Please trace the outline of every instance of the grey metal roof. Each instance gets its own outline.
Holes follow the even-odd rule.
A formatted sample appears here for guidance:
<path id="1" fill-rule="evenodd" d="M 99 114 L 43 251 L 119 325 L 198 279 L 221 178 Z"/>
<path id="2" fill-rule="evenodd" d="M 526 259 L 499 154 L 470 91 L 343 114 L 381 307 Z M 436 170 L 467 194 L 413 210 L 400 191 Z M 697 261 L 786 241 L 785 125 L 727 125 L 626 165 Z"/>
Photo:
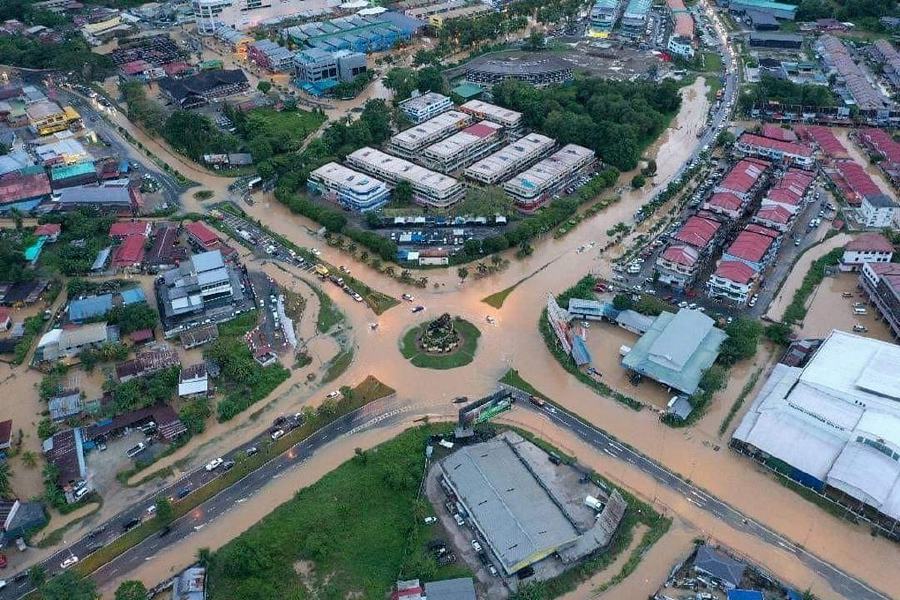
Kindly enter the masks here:
<path id="1" fill-rule="evenodd" d="M 675 314 L 664 312 L 657 317 L 652 326 L 638 341 L 622 361 L 622 366 L 690 395 L 697 390 L 704 371 L 712 365 L 718 355 L 720 346 L 727 336 L 724 331 L 714 327 L 711 319 L 699 311 L 684 309 Z"/>
<path id="2" fill-rule="evenodd" d="M 720 580 L 729 587 L 736 587 L 740 582 L 746 569 L 746 565 L 706 545 L 701 545 L 697 550 L 696 556 L 694 560 L 694 567 Z"/>
<path id="3" fill-rule="evenodd" d="M 461 449 L 443 460 L 440 464 L 443 473 L 508 574 L 523 567 L 522 561 L 536 560 L 575 540 L 579 533 L 504 437 L 499 437 L 489 441 Z"/>
<path id="4" fill-rule="evenodd" d="M 193 255 L 191 258 L 191 262 L 196 273 L 199 273 L 223 267 L 224 263 L 220 250 L 214 250 Z"/>
<path id="5" fill-rule="evenodd" d="M 476 600 L 476 595 L 473 580 L 470 576 L 469 578 L 459 578 L 425 583 L 425 589 L 427 600 Z"/>

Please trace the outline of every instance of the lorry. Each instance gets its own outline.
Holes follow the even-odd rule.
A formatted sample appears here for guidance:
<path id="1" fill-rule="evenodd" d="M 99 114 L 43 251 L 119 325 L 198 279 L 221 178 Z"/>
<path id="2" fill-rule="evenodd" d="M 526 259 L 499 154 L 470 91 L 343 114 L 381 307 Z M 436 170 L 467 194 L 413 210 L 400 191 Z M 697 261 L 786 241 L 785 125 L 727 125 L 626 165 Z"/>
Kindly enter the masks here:
<path id="1" fill-rule="evenodd" d="M 587 495 L 584 500 L 584 504 L 590 508 L 598 512 L 602 512 L 604 505 L 600 500 L 595 497 L 591 495 Z"/>

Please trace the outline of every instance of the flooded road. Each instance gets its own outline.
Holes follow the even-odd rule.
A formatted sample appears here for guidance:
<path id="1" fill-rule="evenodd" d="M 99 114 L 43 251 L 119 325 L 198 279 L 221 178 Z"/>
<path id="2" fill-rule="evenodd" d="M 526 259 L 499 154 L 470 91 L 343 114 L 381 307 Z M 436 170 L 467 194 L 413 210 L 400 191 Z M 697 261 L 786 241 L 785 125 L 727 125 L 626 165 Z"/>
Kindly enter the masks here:
<path id="1" fill-rule="evenodd" d="M 792 301 L 795 293 L 801 286 L 804 278 L 808 272 L 812 263 L 836 248 L 842 247 L 851 240 L 852 236 L 844 233 L 840 233 L 809 249 L 798 259 L 777 295 L 770 305 L 765 317 L 773 321 L 781 321 L 785 311 Z"/>
<path id="2" fill-rule="evenodd" d="M 371 374 L 398 390 L 398 402 L 411 403 L 436 416 L 452 413 L 451 398 L 460 395 L 479 397 L 495 390 L 497 380 L 510 368 L 516 368 L 531 384 L 563 405 L 749 515 L 833 563 L 884 590 L 900 590 L 900 572 L 880 567 L 900 557 L 897 547 L 830 516 L 777 483 L 754 464 L 716 446 L 722 442 L 715 434 L 723 411 L 727 411 L 753 367 L 739 365 L 728 388 L 713 400 L 714 412 L 693 429 L 675 430 L 662 425 L 653 411 L 634 412 L 590 390 L 563 370 L 548 352 L 536 326 L 548 293 L 560 293 L 589 271 L 609 276 L 609 262 L 596 248 L 581 252 L 577 249 L 593 241 L 598 249 L 606 240 L 605 230 L 620 222 L 630 222 L 634 212 L 654 190 L 625 191 L 621 201 L 580 224 L 572 233 L 560 239 L 546 238 L 536 241 L 534 254 L 523 261 L 514 260 L 503 273 L 460 285 L 454 269 L 428 270 L 429 288 L 416 291 L 346 257 L 309 232 L 315 227 L 269 198 L 247 208 L 253 218 L 301 245 L 320 248 L 328 262 L 352 266 L 354 275 L 380 291 L 396 296 L 411 291 L 427 311 L 413 316 L 405 303 L 378 317 L 379 328 L 373 332 L 367 325 L 376 319 L 370 310 L 327 285 L 323 289 L 346 313 L 356 349 L 353 364 L 328 388 L 351 385 Z M 810 585 L 824 598 L 837 598 L 824 582 L 797 560 L 729 527 L 629 465 L 592 450 L 570 434 L 530 413 L 514 412 L 515 422 L 533 429 L 619 483 L 689 524 L 703 535 L 719 539 L 800 588 Z M 216 548 L 257 521 L 273 508 L 353 454 L 354 447 L 370 447 L 395 435 L 407 423 L 339 439 L 327 446 L 310 461 L 270 483 L 263 494 L 240 505 L 172 549 L 163 552 L 131 574 L 149 582 L 157 582 L 191 561 L 195 549 L 204 546 Z M 459 315 L 477 325 L 483 333 L 473 363 L 453 370 L 424 372 L 411 366 L 399 353 L 398 338 L 408 327 L 434 318 L 443 312 Z M 706 119 L 705 81 L 699 80 L 683 91 L 685 103 L 669 130 L 647 156 L 657 156 L 657 186 L 664 186 L 698 144 L 696 134 Z M 621 385 L 621 371 L 616 358 L 624 337 L 598 327 L 590 330 L 591 348 L 614 388 Z M 268 416 L 255 423 L 247 415 L 218 431 L 203 448 L 193 447 L 192 462 L 208 460 L 218 448 L 232 447 L 264 423 Z M 270 414 L 301 403 L 318 404 L 323 393 L 311 393 L 294 377 L 275 392 Z M 487 306 L 479 299 L 519 282 L 500 311 Z M 647 385 L 620 390 L 658 406 L 664 396 Z M 229 180 L 200 172 L 196 178 L 210 189 L 224 190 Z M 654 575 L 661 571 L 661 565 L 647 566 Z M 485 322 L 488 314 L 496 319 L 494 326 Z M 276 269 L 266 265 L 267 272 L 277 277 Z M 192 199 L 184 206 L 200 208 Z M 321 356 L 335 350 L 323 347 Z M 835 237 L 827 243 L 844 243 Z"/>

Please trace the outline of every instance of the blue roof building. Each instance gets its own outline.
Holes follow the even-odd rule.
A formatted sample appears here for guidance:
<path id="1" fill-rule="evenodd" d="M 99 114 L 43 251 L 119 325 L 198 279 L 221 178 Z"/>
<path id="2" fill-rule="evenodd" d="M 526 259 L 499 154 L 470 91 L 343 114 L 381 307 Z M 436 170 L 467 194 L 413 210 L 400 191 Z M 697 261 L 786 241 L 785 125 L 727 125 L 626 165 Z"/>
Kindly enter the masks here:
<path id="1" fill-rule="evenodd" d="M 147 302 L 143 289 L 140 287 L 136 287 L 131 289 L 123 290 L 120 294 L 123 305 L 128 305 Z"/>
<path id="2" fill-rule="evenodd" d="M 766 600 L 761 592 L 755 590 L 733 589 L 727 591 L 727 600 Z"/>
<path id="3" fill-rule="evenodd" d="M 73 322 L 82 322 L 94 318 L 101 317 L 108 313 L 113 307 L 113 295 L 110 293 L 100 295 L 90 296 L 81 299 L 73 300 L 69 303 L 68 314 L 69 320 Z"/>

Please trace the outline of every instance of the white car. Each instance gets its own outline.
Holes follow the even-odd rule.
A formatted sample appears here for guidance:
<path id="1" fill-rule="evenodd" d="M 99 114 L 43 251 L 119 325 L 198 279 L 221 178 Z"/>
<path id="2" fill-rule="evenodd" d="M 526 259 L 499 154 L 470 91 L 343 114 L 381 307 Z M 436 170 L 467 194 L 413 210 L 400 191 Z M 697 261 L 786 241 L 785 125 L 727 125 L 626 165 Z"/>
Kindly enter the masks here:
<path id="1" fill-rule="evenodd" d="M 62 569 L 66 569 L 71 566 L 75 564 L 79 561 L 79 558 L 73 554 L 70 554 L 70 556 L 63 560 L 60 566 Z"/>
<path id="2" fill-rule="evenodd" d="M 482 551 L 482 547 L 480 543 L 476 540 L 472 540 L 471 542 L 472 546 L 475 551 L 480 553 Z"/>
<path id="3" fill-rule="evenodd" d="M 321 251 L 319 249 L 315 248 L 314 247 L 311 251 L 315 256 L 319 256 L 321 255 Z"/>
<path id="4" fill-rule="evenodd" d="M 213 471 L 217 468 L 224 462 L 222 458 L 219 457 L 212 460 L 205 465 L 205 470 L 209 472 Z"/>
<path id="5" fill-rule="evenodd" d="M 340 391 L 332 391 L 327 394 L 326 398 L 328 399 L 332 399 L 336 398 L 340 395 Z"/>
<path id="6" fill-rule="evenodd" d="M 277 440 L 284 436 L 285 432 L 281 429 L 276 429 L 270 436 L 273 441 Z"/>
<path id="7" fill-rule="evenodd" d="M 424 523 L 428 525 L 433 524 L 437 522 L 437 518 L 433 516 L 429 516 L 424 518 Z"/>

